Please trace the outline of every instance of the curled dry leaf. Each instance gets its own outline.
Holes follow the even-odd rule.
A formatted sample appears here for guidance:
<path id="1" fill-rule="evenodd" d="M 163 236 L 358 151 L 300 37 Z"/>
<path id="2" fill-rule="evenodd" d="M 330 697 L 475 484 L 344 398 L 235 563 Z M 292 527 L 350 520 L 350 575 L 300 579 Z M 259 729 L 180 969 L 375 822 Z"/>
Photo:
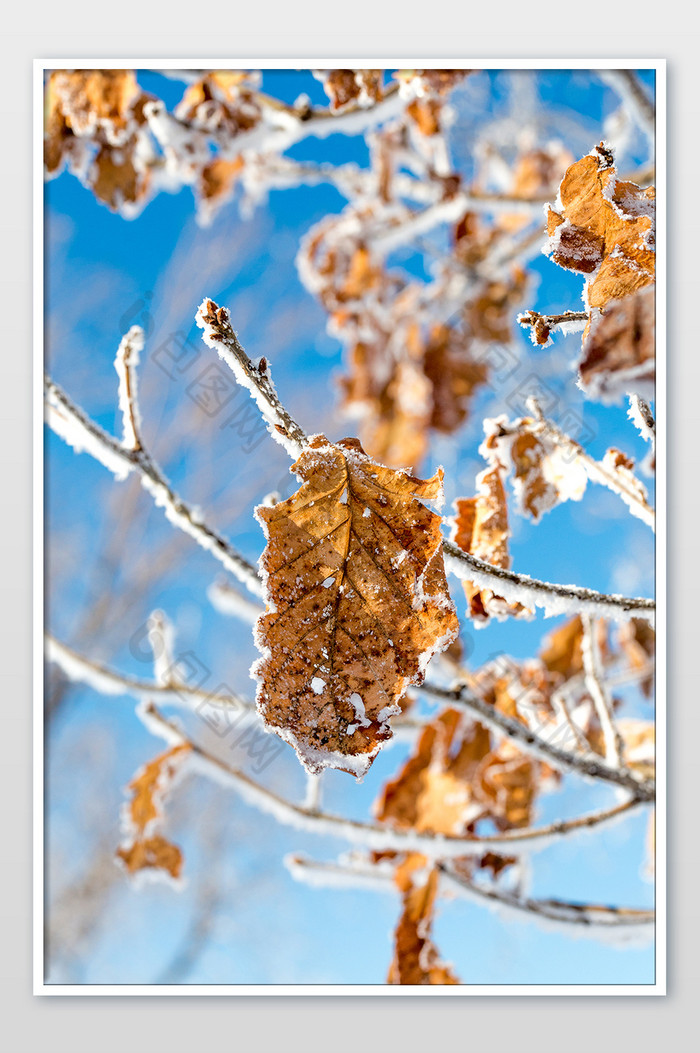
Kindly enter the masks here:
<path id="1" fill-rule="evenodd" d="M 431 931 L 438 889 L 439 871 L 429 865 L 424 857 L 413 852 L 396 868 L 395 881 L 402 894 L 402 913 L 397 924 L 394 939 L 394 955 L 388 972 L 387 983 L 393 985 L 455 985 L 460 983 L 448 965 L 442 962 L 431 938 Z"/>
<path id="2" fill-rule="evenodd" d="M 479 819 L 490 818 L 501 830 L 529 825 L 536 788 L 536 763 L 505 742 L 494 750 L 490 732 L 481 724 L 471 722 L 461 711 L 446 709 L 422 731 L 413 755 L 408 759 L 397 776 L 386 784 L 377 802 L 376 813 L 379 820 L 399 829 L 414 829 L 420 832 L 460 836 L 468 832 Z"/>
<path id="3" fill-rule="evenodd" d="M 564 500 L 580 500 L 585 492 L 588 478 L 585 470 L 575 457 L 570 456 L 554 438 L 542 432 L 533 418 L 525 417 L 509 423 L 505 415 L 484 421 L 485 439 L 479 451 L 494 465 L 503 465 L 511 475 L 516 511 L 536 521 L 546 512 Z"/>
<path id="4" fill-rule="evenodd" d="M 181 744 L 169 749 L 144 766 L 138 771 L 129 785 L 132 796 L 130 801 L 124 808 L 122 817 L 126 838 L 117 851 L 117 857 L 130 875 L 145 870 L 163 876 L 167 874 L 175 880 L 180 877 L 183 862 L 181 850 L 157 832 L 164 817 L 164 799 L 182 772 L 191 751 L 189 744 Z"/>
<path id="5" fill-rule="evenodd" d="M 548 213 L 547 230 L 549 237 L 548 251 L 559 265 L 588 275 L 584 299 L 590 314 L 583 336 L 580 375 L 581 385 L 591 397 L 612 402 L 629 391 L 653 395 L 655 344 L 654 287 L 655 276 L 655 187 L 642 188 L 630 182 L 618 180 L 610 151 L 601 143 L 595 150 L 569 167 L 561 184 L 558 205 Z"/>
<path id="6" fill-rule="evenodd" d="M 453 521 L 453 541 L 464 551 L 503 569 L 510 569 L 508 546 L 509 533 L 505 492 L 502 477 L 503 468 L 499 465 L 486 469 L 477 476 L 477 495 L 472 498 L 458 498 L 454 504 L 456 514 Z M 488 588 L 480 588 L 471 582 L 463 582 L 467 598 L 469 614 L 477 626 L 484 626 L 492 616 L 500 620 L 509 616 L 530 618 L 533 612 L 519 603 L 509 603 Z"/>
<path id="7" fill-rule="evenodd" d="M 617 629 L 617 642 L 633 669 L 644 669 L 654 661 L 655 655 L 655 631 L 648 623 L 641 619 L 631 619 L 627 622 L 620 623 Z M 651 697 L 653 688 L 653 673 L 639 684 L 646 698 Z"/>
<path id="8" fill-rule="evenodd" d="M 141 92 L 133 72 L 129 70 L 78 70 L 74 71 L 54 71 L 50 77 L 47 95 L 49 112 L 60 113 L 66 126 L 75 136 L 85 136 L 93 133 L 99 128 L 114 145 L 123 143 L 132 107 Z"/>
<path id="9" fill-rule="evenodd" d="M 620 719 L 617 725 L 623 744 L 623 759 L 625 764 L 636 772 L 643 778 L 654 778 L 655 772 L 655 726 L 653 722 L 633 719 Z"/>
<path id="10" fill-rule="evenodd" d="M 48 175 L 57 174 L 66 160 L 92 189 L 96 197 L 116 212 L 145 200 L 151 185 L 151 174 L 147 161 L 150 148 L 146 143 L 144 105 L 152 98 L 140 90 L 133 72 L 124 70 L 99 70 L 95 71 L 57 71 L 51 74 L 46 93 L 45 162 Z"/>
<path id="11" fill-rule="evenodd" d="M 558 186 L 568 167 L 573 160 L 572 155 L 557 142 L 551 142 L 540 148 L 525 151 L 518 157 L 515 164 L 509 192 L 512 196 L 527 201 L 537 200 Z M 527 225 L 528 220 L 521 213 L 503 214 L 499 219 L 499 227 L 510 232 L 515 232 Z"/>
<path id="12" fill-rule="evenodd" d="M 618 299 L 654 282 L 655 272 L 655 233 L 654 222 L 655 192 L 653 187 L 643 189 L 632 183 L 618 180 L 609 151 L 602 145 L 569 167 L 561 183 L 558 207 L 548 211 L 547 231 L 550 238 L 549 251 L 560 266 L 592 275 L 587 287 L 587 301 L 590 308 L 602 308 L 611 300 Z"/>
<path id="13" fill-rule="evenodd" d="M 439 517 L 420 502 L 441 496 L 442 471 L 426 482 L 372 462 L 355 438 L 334 443 L 316 435 L 291 469 L 304 481 L 298 493 L 271 508 L 259 507 L 255 512 L 268 539 L 260 564 L 265 582 L 267 609 L 257 623 L 256 642 L 263 655 L 253 668 L 258 681 L 257 704 L 268 728 L 293 745 L 306 769 L 314 773 L 331 766 L 360 775 L 367 771 L 383 742 L 391 736 L 390 717 L 400 711 L 400 701 L 409 684 L 422 682 L 429 659 L 457 638 L 458 623 L 445 578 Z"/>
<path id="14" fill-rule="evenodd" d="M 182 99 L 175 109 L 175 114 L 178 119 L 193 128 L 211 133 L 224 138 L 228 149 L 229 141 L 241 133 L 254 129 L 261 120 L 262 110 L 256 94 L 257 79 L 246 71 L 213 71 L 187 87 Z"/>
<path id="15" fill-rule="evenodd" d="M 549 673 L 554 674 L 558 681 L 566 681 L 583 672 L 583 654 L 582 650 L 583 634 L 583 624 L 580 616 L 573 616 L 544 638 L 539 657 Z M 603 660 L 607 660 L 609 653 L 605 622 L 600 618 L 596 623 L 597 648 Z"/>
<path id="16" fill-rule="evenodd" d="M 582 672 L 583 668 L 582 646 L 583 636 L 583 625 L 580 616 L 575 616 L 565 622 L 559 627 L 545 637 L 539 656 L 549 672 L 556 674 L 565 681 Z"/>
<path id="17" fill-rule="evenodd" d="M 610 301 L 603 310 L 593 313 L 582 347 L 582 356 L 579 366 L 581 382 L 586 392 L 592 397 L 605 402 L 618 401 L 630 391 L 653 399 L 655 378 L 655 287 L 646 285 L 621 299 Z"/>
<path id="18" fill-rule="evenodd" d="M 339 113 L 355 105 L 362 107 L 369 107 L 383 98 L 383 70 L 373 70 L 333 69 L 317 73 L 330 100 L 330 108 L 333 113 Z"/>

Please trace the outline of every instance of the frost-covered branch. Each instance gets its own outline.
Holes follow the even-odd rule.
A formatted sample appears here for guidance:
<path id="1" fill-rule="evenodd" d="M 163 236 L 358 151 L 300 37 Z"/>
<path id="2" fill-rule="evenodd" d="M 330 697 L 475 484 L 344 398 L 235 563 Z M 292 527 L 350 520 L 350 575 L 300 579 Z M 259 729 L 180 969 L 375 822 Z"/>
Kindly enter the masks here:
<path id="1" fill-rule="evenodd" d="M 85 656 L 47 633 L 45 639 L 45 659 L 59 667 L 68 680 L 87 685 L 102 695 L 114 697 L 128 696 L 141 703 L 157 700 L 161 704 L 198 712 L 201 706 L 228 709 L 237 714 L 244 714 L 255 722 L 260 720 L 254 703 L 235 691 L 212 691 L 190 686 L 177 678 L 177 663 L 173 661 L 169 668 L 168 678 L 150 680 L 129 675 Z M 396 742 L 412 741 L 427 723 L 426 719 L 400 713 L 392 721 L 395 736 L 385 744 L 386 749 Z M 153 640 L 153 626 L 149 634 Z"/>
<path id="2" fill-rule="evenodd" d="M 123 445 L 129 449 L 136 450 L 141 448 L 140 429 L 140 418 L 137 386 L 139 357 L 144 345 L 144 330 L 138 326 L 133 326 L 123 338 L 119 346 L 114 364 L 119 379 L 118 388 L 118 400 L 123 422 Z"/>
<path id="3" fill-rule="evenodd" d="M 461 580 L 474 582 L 479 588 L 493 588 L 497 582 L 498 594 L 509 603 L 520 603 L 527 607 L 536 606 L 544 610 L 545 616 L 554 617 L 563 614 L 575 614 L 584 611 L 620 621 L 641 617 L 653 624 L 655 612 L 655 600 L 642 597 L 626 597 L 616 594 L 605 594 L 580 586 L 549 583 L 497 567 L 465 552 L 452 542 L 446 540 L 443 545 L 446 568 Z"/>
<path id="4" fill-rule="evenodd" d="M 220 535 L 201 520 L 200 514 L 184 502 L 174 491 L 157 464 L 143 446 L 136 449 L 127 446 L 109 435 L 85 414 L 51 378 L 45 378 L 45 401 L 47 409 L 47 422 L 54 432 L 77 452 L 87 452 L 112 472 L 117 480 L 122 481 L 133 471 L 138 473 L 142 485 L 158 506 L 163 508 L 166 518 L 208 551 L 252 592 L 258 595 L 262 595 L 262 585 L 256 569 Z"/>
<path id="5" fill-rule="evenodd" d="M 234 709 L 237 713 L 246 710 L 257 719 L 257 714 L 254 704 L 238 694 L 233 692 L 207 691 L 172 679 L 172 674 L 167 682 L 140 678 L 114 670 L 102 663 L 87 658 L 49 634 L 46 635 L 45 659 L 57 665 L 69 680 L 89 686 L 102 695 L 115 697 L 127 695 L 140 702 L 148 702 L 155 699 L 164 704 L 171 705 L 188 710 L 195 710 L 204 703 L 217 707 Z"/>
<path id="6" fill-rule="evenodd" d="M 277 395 L 266 358 L 261 358 L 257 364 L 252 362 L 242 347 L 231 325 L 229 311 L 216 305 L 211 299 L 205 298 L 197 311 L 196 323 L 203 331 L 203 341 L 210 347 L 216 350 L 222 360 L 232 371 L 238 384 L 247 389 L 257 405 L 273 438 L 282 445 L 295 460 L 309 442 L 307 436 L 281 403 Z"/>
<path id="7" fill-rule="evenodd" d="M 565 334 L 582 331 L 588 320 L 588 314 L 583 311 L 567 311 L 557 314 L 542 314 L 534 310 L 528 310 L 517 315 L 517 321 L 524 328 L 529 328 L 531 339 L 534 344 L 543 346 L 549 344 L 551 332 L 558 330 Z"/>
<path id="8" fill-rule="evenodd" d="M 655 470 L 656 440 L 656 426 L 654 416 L 648 403 L 637 394 L 631 394 L 629 407 L 627 415 L 634 424 L 642 436 L 650 445 L 649 451 L 639 466 L 648 474 L 652 474 Z"/>
<path id="9" fill-rule="evenodd" d="M 295 829 L 341 838 L 370 849 L 419 852 L 433 859 L 442 859 L 481 854 L 489 850 L 513 854 L 538 851 L 563 838 L 610 823 L 639 807 L 642 802 L 633 796 L 611 807 L 572 819 L 558 821 L 539 827 L 520 829 L 497 835 L 467 836 L 442 835 L 392 829 L 377 823 L 358 821 L 297 805 L 276 794 L 245 773 L 235 768 L 186 736 L 183 730 L 170 722 L 151 704 L 141 708 L 140 715 L 150 732 L 165 738 L 170 744 L 187 742 L 200 769 L 237 792 L 245 802 L 272 816 L 279 822 Z"/>
<path id="10" fill-rule="evenodd" d="M 622 761 L 623 742 L 620 734 L 615 725 L 611 699 L 605 684 L 597 632 L 597 620 L 587 615 L 582 615 L 582 625 L 583 633 L 581 643 L 582 656 L 586 686 L 593 702 L 603 735 L 604 751 L 606 762 L 611 766 L 619 769 Z"/>
<path id="11" fill-rule="evenodd" d="M 204 522 L 174 492 L 156 465 L 143 449 L 130 451 L 96 424 L 51 380 L 46 379 L 45 396 L 48 409 L 48 422 L 54 431 L 78 452 L 88 452 L 122 481 L 134 469 L 140 474 L 142 484 L 159 506 L 164 508 L 167 518 L 210 552 L 255 595 L 262 595 L 262 583 L 255 568 L 224 539 Z M 460 580 L 484 581 L 487 588 L 497 578 L 499 592 L 506 600 L 543 608 L 548 616 L 585 610 L 619 621 L 639 616 L 653 623 L 656 602 L 650 599 L 609 595 L 578 586 L 552 584 L 499 568 L 464 552 L 451 542 L 444 541 L 445 564 Z M 291 451 L 307 437 L 284 410 L 286 420 L 299 429 L 286 440 Z"/>
<path id="12" fill-rule="evenodd" d="M 521 214 L 527 218 L 540 218 L 543 206 L 551 195 L 528 199 L 515 195 L 481 192 L 473 190 L 460 192 L 444 200 L 437 201 L 420 211 L 406 213 L 406 217 L 381 231 L 368 240 L 377 256 L 386 255 L 424 235 L 440 226 L 457 222 L 467 212 L 491 214 Z"/>
<path id="13" fill-rule="evenodd" d="M 534 435 L 544 434 L 554 440 L 557 446 L 580 464 L 591 482 L 603 485 L 621 498 L 633 514 L 653 529 L 655 528 L 655 511 L 648 503 L 644 486 L 633 476 L 630 469 L 623 466 L 622 468 L 611 459 L 607 464 L 608 458 L 601 462 L 590 456 L 581 445 L 544 417 L 536 399 L 530 397 L 528 404 L 536 418 L 531 428 Z"/>
<path id="14" fill-rule="evenodd" d="M 633 421 L 644 438 L 653 444 L 656 437 L 656 430 L 655 419 L 647 401 L 633 393 L 630 397 L 630 406 L 628 412 L 629 418 Z"/>
<path id="15" fill-rule="evenodd" d="M 655 784 L 653 780 L 642 781 L 628 771 L 622 770 L 608 759 L 604 761 L 591 752 L 587 754 L 576 753 L 558 746 L 520 721 L 503 714 L 493 705 L 480 698 L 464 684 L 447 689 L 426 680 L 421 689 L 426 693 L 467 711 L 474 716 L 485 726 L 509 738 L 525 751 L 547 761 L 560 770 L 574 772 L 586 778 L 611 783 L 628 790 L 641 801 L 652 801 L 655 796 Z"/>
<path id="16" fill-rule="evenodd" d="M 654 600 L 603 594 L 591 589 L 547 583 L 494 566 L 464 552 L 451 542 L 444 541 L 445 565 L 459 578 L 478 582 L 479 577 L 490 586 L 494 578 L 498 578 L 499 592 L 504 598 L 543 608 L 547 614 L 553 616 L 571 611 L 589 610 L 593 613 L 604 611 L 607 617 L 619 620 L 634 617 L 644 617 L 651 621 L 655 607 Z M 229 312 L 206 298 L 198 310 L 197 323 L 205 332 L 204 341 L 216 350 L 232 370 L 238 382 L 250 391 L 266 421 L 271 435 L 284 446 L 295 459 L 308 443 L 308 437 L 282 405 L 272 384 L 266 361 L 262 370 L 254 365 L 243 350 L 230 324 Z"/>
<path id="17" fill-rule="evenodd" d="M 536 899 L 517 895 L 495 884 L 490 886 L 470 880 L 467 876 L 457 873 L 447 864 L 438 862 L 438 868 L 448 881 L 450 893 L 501 910 L 513 916 L 531 915 L 533 920 L 546 923 L 546 928 L 555 927 L 570 934 L 571 925 L 580 927 L 581 934 L 600 939 L 615 935 L 616 941 L 625 942 L 633 937 L 651 939 L 653 934 L 654 911 L 551 899 Z M 349 857 L 333 862 L 315 860 L 300 854 L 288 854 L 283 862 L 294 879 L 314 888 L 364 888 L 396 894 L 392 865 Z"/>
<path id="18" fill-rule="evenodd" d="M 655 143 L 655 109 L 653 103 L 646 94 L 635 72 L 630 69 L 619 69 L 617 70 L 603 70 L 599 71 L 602 80 L 610 86 L 617 93 L 637 125 L 645 134 L 653 151 Z"/>

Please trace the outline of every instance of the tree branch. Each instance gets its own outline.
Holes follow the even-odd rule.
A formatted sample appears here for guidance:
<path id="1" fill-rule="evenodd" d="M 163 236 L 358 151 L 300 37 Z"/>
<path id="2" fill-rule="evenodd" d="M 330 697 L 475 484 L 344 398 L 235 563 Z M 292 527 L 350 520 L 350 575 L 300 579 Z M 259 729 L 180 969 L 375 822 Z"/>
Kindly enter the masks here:
<path id="1" fill-rule="evenodd" d="M 528 405 L 535 415 L 535 421 L 531 429 L 533 435 L 544 434 L 550 437 L 561 448 L 566 451 L 579 462 L 591 482 L 601 484 L 619 496 L 629 508 L 631 513 L 655 530 L 655 511 L 648 503 L 644 486 L 633 477 L 623 475 L 589 455 L 581 445 L 559 429 L 557 425 L 545 418 L 535 398 L 529 398 Z"/>
<path id="2" fill-rule="evenodd" d="M 100 662 L 88 658 L 48 633 L 45 637 L 45 659 L 58 666 L 70 681 L 86 684 L 102 695 L 115 696 L 127 695 L 144 704 L 156 698 L 159 703 L 197 712 L 203 704 L 229 709 L 238 714 L 244 712 L 249 719 L 259 721 L 259 716 L 255 704 L 234 691 L 208 691 L 202 688 L 192 687 L 171 677 L 167 683 L 135 677 L 116 670 Z M 426 719 L 399 714 L 392 719 L 393 738 L 387 741 L 384 748 L 388 748 L 396 742 L 412 741 L 427 723 Z"/>
<path id="3" fill-rule="evenodd" d="M 598 613 L 612 620 L 628 620 L 632 618 L 642 618 L 653 624 L 656 604 L 653 599 L 601 593 L 591 589 L 574 585 L 563 585 L 546 582 L 494 566 L 462 550 L 452 542 L 446 540 L 443 544 L 446 568 L 462 580 L 474 582 L 479 588 L 493 588 L 496 581 L 499 595 L 508 602 L 543 608 L 546 616 L 555 616 L 566 613 Z"/>
<path id="4" fill-rule="evenodd" d="M 236 769 L 186 736 L 182 729 L 165 719 L 152 703 L 142 708 L 139 714 L 149 730 L 171 742 L 187 742 L 202 770 L 236 791 L 247 803 L 274 817 L 278 822 L 296 829 L 344 839 L 371 849 L 419 852 L 429 857 L 442 859 L 481 854 L 490 849 L 508 854 L 538 851 L 558 840 L 611 822 L 640 806 L 641 801 L 633 796 L 611 807 L 573 819 L 557 821 L 540 827 L 515 830 L 504 834 L 476 837 L 432 834 L 397 830 L 375 823 L 353 820 L 294 804 L 274 793 L 240 770 Z"/>
<path id="5" fill-rule="evenodd" d="M 176 494 L 158 466 L 144 448 L 130 449 L 105 432 L 78 407 L 56 383 L 45 378 L 45 399 L 48 410 L 47 424 L 77 452 L 87 452 L 112 472 L 117 480 L 122 481 L 133 471 L 138 472 L 142 485 L 173 524 L 190 536 L 203 548 L 207 550 L 254 594 L 262 596 L 262 585 L 256 568 L 234 549 L 229 542 L 202 521 L 197 513 Z"/>
<path id="6" fill-rule="evenodd" d="M 581 650 L 586 686 L 593 702 L 602 730 L 606 763 L 619 769 L 622 762 L 623 745 L 621 736 L 615 725 L 611 700 L 605 685 L 597 639 L 597 620 L 582 614 L 582 630 Z"/>
<path id="7" fill-rule="evenodd" d="M 517 915 L 532 915 L 534 920 L 548 921 L 568 932 L 571 925 L 580 927 L 593 937 L 602 936 L 602 930 L 618 931 L 621 939 L 638 929 L 645 931 L 655 920 L 654 911 L 577 902 L 555 899 L 537 899 L 518 896 L 496 885 L 489 887 L 479 884 L 456 872 L 448 864 L 437 862 L 437 868 L 449 881 L 454 892 L 465 898 L 504 908 Z M 294 879 L 311 886 L 328 888 L 361 887 L 396 893 L 392 867 L 353 858 L 331 862 L 315 860 L 300 854 L 288 854 L 283 861 Z M 654 932 L 645 932 L 650 939 Z"/>
<path id="8" fill-rule="evenodd" d="M 486 726 L 506 736 L 525 750 L 553 764 L 557 769 L 574 772 L 586 778 L 611 783 L 628 790 L 640 801 L 653 801 L 655 797 L 655 780 L 641 781 L 630 772 L 616 767 L 594 754 L 573 753 L 556 745 L 521 722 L 502 713 L 494 706 L 475 695 L 466 685 L 445 688 L 426 681 L 422 686 L 423 691 L 450 704 L 467 710 Z"/>
<path id="9" fill-rule="evenodd" d="M 118 390 L 118 400 L 123 422 L 123 436 L 122 445 L 131 450 L 137 450 L 142 448 L 140 436 L 140 420 L 137 387 L 137 368 L 140 354 L 144 345 L 144 330 L 138 326 L 133 326 L 123 338 L 118 349 L 114 364 L 119 379 Z"/>
<path id="10" fill-rule="evenodd" d="M 263 588 L 256 568 L 234 549 L 232 545 L 203 521 L 173 490 L 157 464 L 145 449 L 129 449 L 94 423 L 50 378 L 45 378 L 45 393 L 49 426 L 77 452 L 88 452 L 122 481 L 132 471 L 138 472 L 143 486 L 172 523 L 190 536 L 217 559 L 255 595 L 262 596 Z M 507 601 L 542 607 L 547 615 L 585 611 L 619 621 L 639 616 L 653 623 L 656 602 L 651 599 L 609 595 L 583 587 L 549 583 L 497 567 L 465 552 L 446 540 L 443 545 L 446 567 L 459 578 L 489 587 L 496 581 L 500 593 Z M 297 457 L 308 441 L 307 436 L 280 403 L 265 364 L 262 372 L 251 361 L 240 346 L 227 318 L 213 301 L 207 300 L 202 322 L 212 328 L 213 345 L 219 350 L 219 344 L 232 354 L 223 357 L 241 383 L 251 391 L 257 403 L 265 407 L 263 413 L 274 437 L 283 443 L 293 457 Z M 225 343 L 213 337 L 225 337 Z"/>
<path id="11" fill-rule="evenodd" d="M 196 313 L 196 325 L 203 330 L 204 344 L 217 351 L 218 355 L 231 370 L 238 384 L 247 390 L 256 403 L 272 437 L 285 448 L 295 461 L 308 444 L 308 437 L 280 402 L 273 383 L 267 360 L 262 357 L 257 364 L 252 362 L 242 347 L 230 322 L 230 312 L 225 308 L 219 307 L 214 301 L 205 298 Z"/>

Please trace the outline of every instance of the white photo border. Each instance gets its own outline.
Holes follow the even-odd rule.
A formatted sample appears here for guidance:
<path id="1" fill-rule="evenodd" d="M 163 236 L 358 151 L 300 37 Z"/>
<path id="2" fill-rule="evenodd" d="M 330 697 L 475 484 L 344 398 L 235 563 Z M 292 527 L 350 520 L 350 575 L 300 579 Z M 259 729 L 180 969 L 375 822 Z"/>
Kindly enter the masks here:
<path id="1" fill-rule="evenodd" d="M 409 987 L 375 984 L 179 984 L 46 984 L 45 979 L 44 931 L 45 919 L 44 882 L 44 557 L 44 434 L 43 379 L 44 363 L 44 205 L 43 142 L 45 72 L 57 69 L 236 69 L 437 68 L 433 59 L 392 57 L 374 58 L 245 60 L 186 58 L 161 58 L 80 59 L 60 57 L 33 60 L 33 398 L 32 411 L 33 467 L 33 623 L 33 993 L 37 996 L 345 996 L 421 996 L 454 997 L 493 996 L 664 996 L 667 992 L 667 875 L 666 871 L 667 743 L 666 697 L 667 559 L 667 225 L 666 60 L 637 58 L 603 59 L 502 58 L 440 59 L 439 68 L 482 70 L 553 70 L 640 69 L 656 71 L 656 138 L 655 145 L 657 230 L 656 313 L 656 432 L 657 450 L 655 574 L 656 622 L 656 739 L 655 934 L 655 982 L 651 984 L 588 984 L 476 985 Z"/>

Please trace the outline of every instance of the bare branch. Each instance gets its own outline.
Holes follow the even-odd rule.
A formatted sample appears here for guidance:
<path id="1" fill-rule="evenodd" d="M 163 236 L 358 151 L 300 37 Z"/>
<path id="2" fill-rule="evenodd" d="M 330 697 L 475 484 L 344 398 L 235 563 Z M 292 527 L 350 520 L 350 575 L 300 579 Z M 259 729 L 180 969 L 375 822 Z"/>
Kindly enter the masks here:
<path id="1" fill-rule="evenodd" d="M 104 696 L 120 696 L 127 695 L 141 702 L 147 702 L 155 698 L 161 703 L 195 711 L 204 702 L 224 708 L 229 707 L 237 712 L 248 710 L 252 718 L 257 716 L 254 704 L 238 694 L 231 692 L 224 693 L 208 691 L 181 683 L 170 678 L 168 683 L 135 677 L 117 671 L 99 662 L 87 658 L 47 633 L 45 655 L 47 661 L 56 663 L 70 680 L 87 684 Z"/>
<path id="2" fill-rule="evenodd" d="M 518 720 L 507 716 L 479 697 L 465 685 L 444 688 L 426 681 L 422 686 L 423 691 L 450 704 L 467 710 L 486 726 L 506 736 L 525 750 L 553 764 L 557 769 L 574 772 L 586 778 L 611 783 L 630 791 L 639 801 L 653 801 L 655 796 L 655 784 L 653 780 L 642 781 L 629 772 L 604 761 L 591 751 L 587 754 L 575 753 L 564 749 Z"/>
<path id="3" fill-rule="evenodd" d="M 122 414 L 124 435 L 122 441 L 124 446 L 132 450 L 141 449 L 140 430 L 140 419 L 137 386 L 137 368 L 140 354 L 144 345 L 144 331 L 138 326 L 133 326 L 121 340 L 114 363 L 119 380 L 118 391 L 118 402 Z"/>
<path id="4" fill-rule="evenodd" d="M 557 314 L 544 315 L 534 310 L 529 310 L 518 314 L 517 321 L 522 327 L 531 329 L 530 335 L 534 344 L 543 346 L 549 343 L 551 332 L 558 330 L 568 333 L 583 330 L 588 320 L 588 314 L 584 311 L 568 311 Z"/>
<path id="5" fill-rule="evenodd" d="M 255 567 L 233 548 L 230 543 L 201 520 L 198 514 L 176 494 L 156 463 L 144 449 L 129 449 L 105 432 L 76 405 L 57 384 L 46 377 L 45 384 L 45 399 L 48 409 L 48 425 L 77 452 L 87 452 L 111 471 L 117 480 L 122 480 L 134 470 L 139 474 L 142 485 L 173 524 L 182 530 L 216 558 L 254 594 L 262 596 L 262 585 Z"/>
<path id="6" fill-rule="evenodd" d="M 446 568 L 462 580 L 474 582 L 478 587 L 493 588 L 497 582 L 498 594 L 509 602 L 543 608 L 546 616 L 585 611 L 619 621 L 634 618 L 642 618 L 653 624 L 656 604 L 653 599 L 601 593 L 581 586 L 549 583 L 494 566 L 462 550 L 452 542 L 446 540 L 443 545 Z"/>
<path id="7" fill-rule="evenodd" d="M 242 347 L 231 325 L 229 311 L 206 298 L 197 310 L 196 323 L 204 331 L 203 340 L 208 346 L 216 350 L 219 356 L 232 371 L 238 384 L 247 389 L 257 405 L 273 438 L 283 445 L 293 459 L 297 458 L 308 444 L 308 437 L 280 402 L 273 383 L 267 360 L 263 357 L 256 365 L 252 362 Z"/>
<path id="8" fill-rule="evenodd" d="M 252 721 L 259 721 L 259 716 L 255 704 L 234 691 L 208 691 L 202 688 L 192 687 L 170 676 L 167 683 L 134 677 L 116 670 L 100 662 L 88 658 L 47 633 L 45 652 L 46 660 L 58 666 L 69 680 L 91 686 L 95 691 L 106 696 L 129 696 L 142 704 L 157 699 L 161 704 L 198 712 L 203 705 L 230 709 L 237 714 L 244 714 Z M 427 719 L 398 714 L 392 721 L 394 736 L 383 747 L 388 748 L 396 742 L 412 741 L 416 735 L 427 724 Z"/>
<path id="9" fill-rule="evenodd" d="M 620 939 L 634 935 L 653 937 L 653 932 L 648 931 L 655 918 L 654 911 L 551 899 L 536 899 L 518 896 L 496 885 L 488 887 L 454 871 L 449 865 L 440 862 L 436 865 L 450 883 L 452 891 L 467 899 L 507 908 L 509 913 L 532 915 L 534 919 L 553 923 L 567 931 L 571 925 L 580 926 L 586 935 L 596 938 L 602 935 L 602 930 L 620 930 Z M 283 861 L 294 879 L 314 887 L 360 887 L 395 893 L 396 887 L 393 878 L 393 867 L 353 858 L 330 862 L 315 860 L 299 854 L 289 854 Z"/>
<path id="10" fill-rule="evenodd" d="M 582 615 L 582 624 L 583 632 L 581 646 L 586 685 L 594 705 L 602 730 L 606 762 L 611 766 L 619 769 L 622 761 L 622 753 L 623 745 L 621 737 L 615 725 L 611 701 L 605 683 L 597 637 L 598 621 L 587 615 Z"/>
<path id="11" fill-rule="evenodd" d="M 450 858 L 482 854 L 489 849 L 509 854 L 537 851 L 558 840 L 614 821 L 641 805 L 640 799 L 630 797 L 609 808 L 572 819 L 558 821 L 540 827 L 515 830 L 504 834 L 478 837 L 431 834 L 397 830 L 375 823 L 353 820 L 294 804 L 263 786 L 248 775 L 230 765 L 187 737 L 182 729 L 167 721 L 152 704 L 142 708 L 139 714 L 150 731 L 163 737 L 170 742 L 187 742 L 203 772 L 221 780 L 223 784 L 231 787 L 250 805 L 274 816 L 277 821 L 296 829 L 344 839 L 371 849 L 419 852 L 431 858 Z"/>
<path id="12" fill-rule="evenodd" d="M 167 518 L 211 553 L 255 595 L 262 596 L 262 584 L 255 567 L 236 551 L 231 544 L 203 522 L 174 492 L 157 465 L 145 450 L 129 450 L 95 424 L 56 384 L 48 378 L 45 383 L 45 396 L 49 411 L 49 425 L 78 452 L 85 450 L 111 470 L 117 479 L 124 479 L 133 469 L 139 472 L 142 484 L 164 510 Z M 605 594 L 583 587 L 549 583 L 494 566 L 463 551 L 451 542 L 444 541 L 445 566 L 461 579 L 482 583 L 488 588 L 497 580 L 499 592 L 506 600 L 541 607 L 551 616 L 584 610 L 620 621 L 638 616 L 653 623 L 655 603 L 652 599 Z M 273 426 L 269 429 L 285 446 L 292 456 L 298 456 L 308 440 L 304 432 L 280 403 L 265 367 L 264 375 L 255 367 L 238 343 L 226 313 L 222 321 L 216 314 L 212 337 L 222 335 L 231 340 L 227 347 L 236 363 L 236 378 L 253 392 L 258 405 L 263 404 L 265 419 Z M 221 310 L 211 301 L 206 301 L 215 313 Z M 207 309 L 207 326 L 210 313 Z"/>

